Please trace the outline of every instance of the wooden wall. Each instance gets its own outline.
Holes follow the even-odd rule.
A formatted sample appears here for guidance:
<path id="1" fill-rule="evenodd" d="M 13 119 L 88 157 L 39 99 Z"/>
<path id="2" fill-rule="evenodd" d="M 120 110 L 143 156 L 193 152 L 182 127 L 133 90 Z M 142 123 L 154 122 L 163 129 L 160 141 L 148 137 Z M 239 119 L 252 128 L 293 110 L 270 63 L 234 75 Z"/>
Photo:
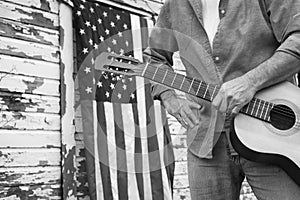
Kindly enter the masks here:
<path id="1" fill-rule="evenodd" d="M 59 30 L 59 4 L 57 0 L 1 0 L 0 5 L 0 199 L 61 199 L 62 194 L 61 183 L 61 109 L 60 102 L 61 98 L 60 85 L 61 77 L 60 65 Z"/>

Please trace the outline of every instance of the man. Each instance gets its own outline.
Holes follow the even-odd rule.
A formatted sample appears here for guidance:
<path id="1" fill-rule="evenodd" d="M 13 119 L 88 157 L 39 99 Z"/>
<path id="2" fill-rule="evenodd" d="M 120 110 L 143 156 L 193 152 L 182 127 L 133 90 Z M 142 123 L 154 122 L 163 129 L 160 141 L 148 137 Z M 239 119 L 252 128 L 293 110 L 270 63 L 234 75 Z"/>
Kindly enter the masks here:
<path id="1" fill-rule="evenodd" d="M 232 147 L 229 138 L 230 124 L 233 117 L 253 98 L 257 91 L 285 80 L 295 83 L 294 74 L 300 70 L 300 0 L 166 0 L 158 18 L 155 28 L 152 30 L 148 48 L 145 52 L 151 64 L 171 69 L 173 52 L 179 51 L 188 76 L 197 78 L 221 87 L 211 104 L 203 100 L 188 95 L 186 99 L 180 99 L 172 89 L 158 84 L 153 84 L 152 94 L 156 98 L 161 99 L 168 112 L 174 116 L 187 130 L 188 156 L 188 169 L 191 198 L 203 200 L 207 199 L 216 200 L 220 199 L 231 200 L 239 199 L 241 184 L 245 176 L 258 199 L 293 200 L 300 199 L 300 188 L 283 170 L 276 166 L 249 161 L 236 153 Z"/>

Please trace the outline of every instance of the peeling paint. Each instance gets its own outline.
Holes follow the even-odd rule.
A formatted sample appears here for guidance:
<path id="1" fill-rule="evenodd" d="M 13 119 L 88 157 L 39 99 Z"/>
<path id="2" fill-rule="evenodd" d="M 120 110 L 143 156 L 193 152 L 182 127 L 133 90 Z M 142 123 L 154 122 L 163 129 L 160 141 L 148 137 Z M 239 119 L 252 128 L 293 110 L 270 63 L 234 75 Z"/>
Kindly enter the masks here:
<path id="1" fill-rule="evenodd" d="M 61 79 L 60 89 L 61 99 L 61 116 L 65 116 L 64 115 L 66 112 L 66 85 L 64 76 L 65 70 L 65 65 L 62 61 L 60 65 L 61 71 L 60 69 L 61 77 L 60 75 Z"/>
<path id="2" fill-rule="evenodd" d="M 64 187 L 63 195 L 63 199 L 71 199 L 76 197 L 77 191 L 76 186 L 76 182 L 74 179 L 74 178 L 76 174 L 75 159 L 76 159 L 75 156 L 76 147 L 74 145 L 73 148 L 68 151 L 67 152 L 66 144 L 63 144 L 62 147 L 63 164 L 62 168 L 63 178 L 63 189 Z"/>
<path id="3" fill-rule="evenodd" d="M 19 8 L 15 8 L 15 10 L 21 14 L 24 14 L 31 17 L 32 19 L 32 20 L 24 18 L 20 18 L 21 22 L 23 22 L 35 24 L 41 24 L 46 27 L 52 28 L 56 27 L 54 25 L 54 20 L 52 19 L 46 18 L 42 13 L 36 12 L 27 12 L 24 10 Z"/>
<path id="4" fill-rule="evenodd" d="M 51 11 L 50 4 L 47 0 L 40 0 L 41 6 L 39 7 L 43 10 Z"/>
<path id="5" fill-rule="evenodd" d="M 26 94 L 28 91 L 28 93 L 32 93 L 33 91 L 34 90 L 43 85 L 44 83 L 44 79 L 39 77 L 35 77 L 34 81 L 32 82 L 24 80 L 22 81 L 27 85 L 27 89 L 25 90 Z"/>

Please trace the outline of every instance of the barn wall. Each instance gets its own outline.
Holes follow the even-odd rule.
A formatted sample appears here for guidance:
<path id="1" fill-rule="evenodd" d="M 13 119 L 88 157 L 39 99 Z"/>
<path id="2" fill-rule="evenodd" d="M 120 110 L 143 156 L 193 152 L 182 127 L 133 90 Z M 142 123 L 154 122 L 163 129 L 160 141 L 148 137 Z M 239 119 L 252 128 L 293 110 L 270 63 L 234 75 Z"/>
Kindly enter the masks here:
<path id="1" fill-rule="evenodd" d="M 61 107 L 60 103 L 61 97 L 60 86 L 61 76 L 59 38 L 59 4 L 57 0 L 6 0 L 0 2 L 0 199 L 61 199 L 62 194 L 61 183 Z"/>

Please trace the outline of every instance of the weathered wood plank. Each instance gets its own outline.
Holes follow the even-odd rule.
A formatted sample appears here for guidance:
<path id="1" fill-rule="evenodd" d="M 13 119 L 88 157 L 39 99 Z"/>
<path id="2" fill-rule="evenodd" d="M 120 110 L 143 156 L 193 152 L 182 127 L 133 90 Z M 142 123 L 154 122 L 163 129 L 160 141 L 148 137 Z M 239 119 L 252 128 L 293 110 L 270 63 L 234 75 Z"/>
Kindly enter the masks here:
<path id="1" fill-rule="evenodd" d="M 31 24 L 43 27 L 45 27 L 53 29 L 58 29 L 59 24 L 58 15 L 56 14 L 43 11 L 32 8 L 25 7 L 17 5 L 12 3 L 1 1 L 0 2 L 0 18 L 8 19 L 18 21 L 24 23 Z"/>
<path id="2" fill-rule="evenodd" d="M 59 1 L 55 0 L 6 0 L 6 1 L 14 3 L 28 7 L 29 7 L 42 10 L 49 12 L 56 13 L 58 13 L 59 8 Z"/>
<path id="3" fill-rule="evenodd" d="M 40 185 L 24 186 L 6 187 L 0 186 L 0 196 L 1 200 L 14 200 L 18 199 L 27 200 L 50 199 L 54 199 L 59 200 L 57 199 L 62 199 L 61 196 L 62 193 L 60 184 L 55 184 L 57 185 Z"/>
<path id="4" fill-rule="evenodd" d="M 11 55 L 25 58 L 29 58 L 38 60 L 42 60 L 57 63 L 59 63 L 60 59 L 59 58 L 59 49 L 58 47 L 42 44 L 35 43 L 6 37 L 0 37 L 0 54 Z"/>
<path id="5" fill-rule="evenodd" d="M 0 129 L 12 129 L 39 130 L 60 130 L 60 115 L 56 114 L 36 113 L 15 112 L 11 112 L 3 111 L 0 114 Z"/>
<path id="6" fill-rule="evenodd" d="M 19 185 L 25 186 L 43 184 L 60 184 L 61 178 L 61 167 L 59 166 L 57 167 L 35 167 L 19 168 L 21 167 L 13 168 L 3 168 L 5 167 L 0 168 L 0 186 L 21 186 Z"/>
<path id="7" fill-rule="evenodd" d="M 61 152 L 60 148 L 53 148 L 49 149 L 45 148 L 43 149 L 0 149 L 0 167 L 26 167 L 47 166 L 59 166 L 61 163 Z"/>
<path id="8" fill-rule="evenodd" d="M 60 96 L 59 86 L 60 84 L 59 80 L 45 79 L 46 78 L 36 77 L 32 77 L 17 75 L 6 73 L 1 73 L 0 71 L 0 91 L 7 92 L 15 92 L 31 94 L 37 94 L 53 96 Z"/>
<path id="9" fill-rule="evenodd" d="M 1 149 L 6 148 L 60 148 L 61 146 L 61 135 L 60 131 L 41 131 L 33 130 L 29 131 L 25 130 L 0 130 L 0 147 Z"/>
<path id="10" fill-rule="evenodd" d="M 2 36 L 14 38 L 32 42 L 40 43 L 50 45 L 58 46 L 59 44 L 59 32 L 56 30 L 45 28 L 40 27 L 32 25 L 5 19 L 1 18 L 0 19 L 0 35 Z"/>
<path id="11" fill-rule="evenodd" d="M 53 113 L 58 114 L 60 111 L 60 98 L 58 97 L 43 96 L 39 95 L 34 95 L 21 93 L 17 93 L 1 92 L 0 90 L 0 107 L 1 111 L 15 111 L 32 112 L 49 113 Z"/>
<path id="12" fill-rule="evenodd" d="M 30 59 L 16 57 L 14 56 L 0 55 L 0 67 L 1 65 L 0 71 L 13 74 L 22 75 L 41 77 L 50 79 L 54 79 L 59 80 L 60 78 L 60 68 L 59 64 L 48 62 Z"/>

